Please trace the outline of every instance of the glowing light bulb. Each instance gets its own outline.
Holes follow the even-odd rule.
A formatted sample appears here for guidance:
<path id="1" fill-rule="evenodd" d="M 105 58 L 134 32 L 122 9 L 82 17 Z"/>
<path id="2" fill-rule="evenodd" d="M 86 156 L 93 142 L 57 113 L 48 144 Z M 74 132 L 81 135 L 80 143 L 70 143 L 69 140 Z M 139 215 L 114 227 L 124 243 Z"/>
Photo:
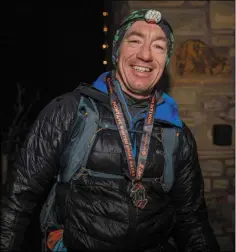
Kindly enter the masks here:
<path id="1" fill-rule="evenodd" d="M 108 45 L 104 44 L 102 46 L 103 49 L 108 48 Z"/>
<path id="2" fill-rule="evenodd" d="M 107 63 L 106 59 L 105 61 L 104 59 L 103 64 L 106 65 Z"/>
<path id="3" fill-rule="evenodd" d="M 106 26 L 104 26 L 103 31 L 106 32 L 108 31 L 108 27 Z"/>
<path id="4" fill-rule="evenodd" d="M 108 16 L 108 12 L 103 12 L 103 16 Z"/>

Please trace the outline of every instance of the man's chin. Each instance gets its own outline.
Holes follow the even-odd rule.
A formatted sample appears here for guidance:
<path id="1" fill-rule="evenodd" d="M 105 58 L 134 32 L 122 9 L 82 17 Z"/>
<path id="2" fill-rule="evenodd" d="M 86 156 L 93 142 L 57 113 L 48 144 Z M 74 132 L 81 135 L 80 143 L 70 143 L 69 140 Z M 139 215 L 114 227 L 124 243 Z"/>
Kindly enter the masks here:
<path id="1" fill-rule="evenodd" d="M 150 89 L 139 88 L 141 87 L 137 88 L 129 88 L 129 92 L 130 92 L 136 95 L 140 95 L 145 96 L 150 95 L 153 89 L 154 88 Z"/>

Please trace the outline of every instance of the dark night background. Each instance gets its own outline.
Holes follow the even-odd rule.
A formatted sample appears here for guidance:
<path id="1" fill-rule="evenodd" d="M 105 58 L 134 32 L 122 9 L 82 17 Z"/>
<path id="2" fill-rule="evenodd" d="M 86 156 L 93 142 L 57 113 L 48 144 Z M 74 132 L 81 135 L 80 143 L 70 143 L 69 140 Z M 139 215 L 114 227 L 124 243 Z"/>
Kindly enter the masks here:
<path id="1" fill-rule="evenodd" d="M 41 109 L 52 99 L 59 95 L 72 90 L 78 85 L 80 81 L 87 82 L 92 82 L 103 72 L 107 70 L 102 61 L 107 58 L 101 46 L 108 37 L 103 31 L 104 21 L 108 22 L 109 17 L 103 18 L 102 11 L 109 11 L 109 6 L 102 1 L 81 1 L 76 5 L 54 5 L 50 6 L 33 4 L 25 4 L 11 3 L 11 5 L 0 7 L 1 23 L 0 36 L 1 46 L 0 50 L 1 54 L 2 67 L 1 76 L 1 127 L 2 131 L 7 131 L 10 126 L 15 115 L 14 104 L 16 104 L 17 90 L 16 83 L 19 83 L 25 90 L 23 98 L 23 104 L 25 109 L 33 102 L 32 108 L 26 119 L 26 124 L 30 125 L 37 116 Z M 26 241 L 24 251 L 40 251 L 39 212 L 37 211 L 31 224 L 29 231 L 26 235 Z M 24 138 L 26 131 L 20 130 L 18 134 Z M 38 91 L 40 99 L 36 101 L 36 95 Z M 29 246 L 29 243 L 34 244 Z"/>
<path id="2" fill-rule="evenodd" d="M 40 100 L 34 103 L 29 117 L 33 119 L 39 110 L 53 98 L 58 95 L 72 90 L 78 85 L 80 81 L 87 82 L 93 82 L 106 69 L 102 62 L 105 57 L 104 49 L 102 49 L 102 45 L 107 37 L 103 31 L 104 21 L 106 21 L 101 12 L 108 8 L 104 1 L 80 1 L 77 7 L 68 4 L 54 5 L 50 7 L 34 4 L 12 4 L 6 7 L 1 7 L 1 58 L 3 66 L 1 77 L 2 89 L 1 93 L 4 100 L 2 108 L 4 115 L 4 128 L 8 127 L 14 115 L 13 106 L 16 100 L 16 83 L 19 83 L 25 90 L 25 95 L 24 102 L 28 105 L 39 90 L 40 96 Z"/>

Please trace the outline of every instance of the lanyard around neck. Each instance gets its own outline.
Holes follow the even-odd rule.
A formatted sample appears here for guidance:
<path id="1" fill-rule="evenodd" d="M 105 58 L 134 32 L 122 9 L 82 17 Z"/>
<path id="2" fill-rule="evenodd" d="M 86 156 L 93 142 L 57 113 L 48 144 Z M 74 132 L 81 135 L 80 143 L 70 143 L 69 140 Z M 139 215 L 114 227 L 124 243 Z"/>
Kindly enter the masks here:
<path id="1" fill-rule="evenodd" d="M 124 114 L 122 110 L 120 102 L 117 95 L 115 91 L 114 84 L 110 76 L 107 76 L 107 82 L 108 90 L 110 98 L 110 101 L 115 119 L 118 129 L 124 148 L 128 164 L 129 172 L 130 177 L 133 182 L 137 181 L 141 181 L 144 171 L 148 154 L 150 140 L 153 127 L 154 119 L 155 112 L 157 99 L 155 93 L 151 97 L 149 105 L 148 114 L 145 120 L 143 130 L 139 154 L 137 165 L 136 164 L 132 149 L 132 146 L 125 121 Z"/>

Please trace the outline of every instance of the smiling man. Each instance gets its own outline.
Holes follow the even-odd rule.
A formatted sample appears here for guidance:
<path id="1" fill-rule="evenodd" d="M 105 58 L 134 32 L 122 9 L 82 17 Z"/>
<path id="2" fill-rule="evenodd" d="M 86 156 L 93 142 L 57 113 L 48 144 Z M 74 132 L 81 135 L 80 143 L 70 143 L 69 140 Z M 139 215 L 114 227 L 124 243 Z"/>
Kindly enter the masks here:
<path id="1" fill-rule="evenodd" d="M 41 225 L 46 238 L 44 251 L 128 251 L 159 252 L 163 251 L 198 252 L 220 252 L 219 247 L 208 221 L 207 210 L 204 197 L 204 184 L 198 159 L 196 143 L 189 129 L 180 118 L 175 101 L 161 90 L 160 82 L 173 50 L 173 33 L 171 27 L 157 10 L 142 9 L 134 12 L 123 21 L 114 38 L 112 58 L 115 68 L 112 72 L 103 73 L 92 85 L 82 84 L 72 92 L 56 98 L 42 110 L 29 133 L 8 178 L 2 201 L 1 230 L 1 251 L 21 251 L 24 234 L 37 203 L 50 188 L 52 190 L 42 210 Z"/>
<path id="2" fill-rule="evenodd" d="M 124 92 L 139 99 L 144 99 L 149 97 L 152 90 L 158 82 L 162 75 L 165 68 L 168 45 L 167 39 L 162 29 L 155 24 L 150 24 L 144 21 L 136 21 L 127 32 L 119 48 L 118 67 L 116 77 L 120 84 Z"/>

